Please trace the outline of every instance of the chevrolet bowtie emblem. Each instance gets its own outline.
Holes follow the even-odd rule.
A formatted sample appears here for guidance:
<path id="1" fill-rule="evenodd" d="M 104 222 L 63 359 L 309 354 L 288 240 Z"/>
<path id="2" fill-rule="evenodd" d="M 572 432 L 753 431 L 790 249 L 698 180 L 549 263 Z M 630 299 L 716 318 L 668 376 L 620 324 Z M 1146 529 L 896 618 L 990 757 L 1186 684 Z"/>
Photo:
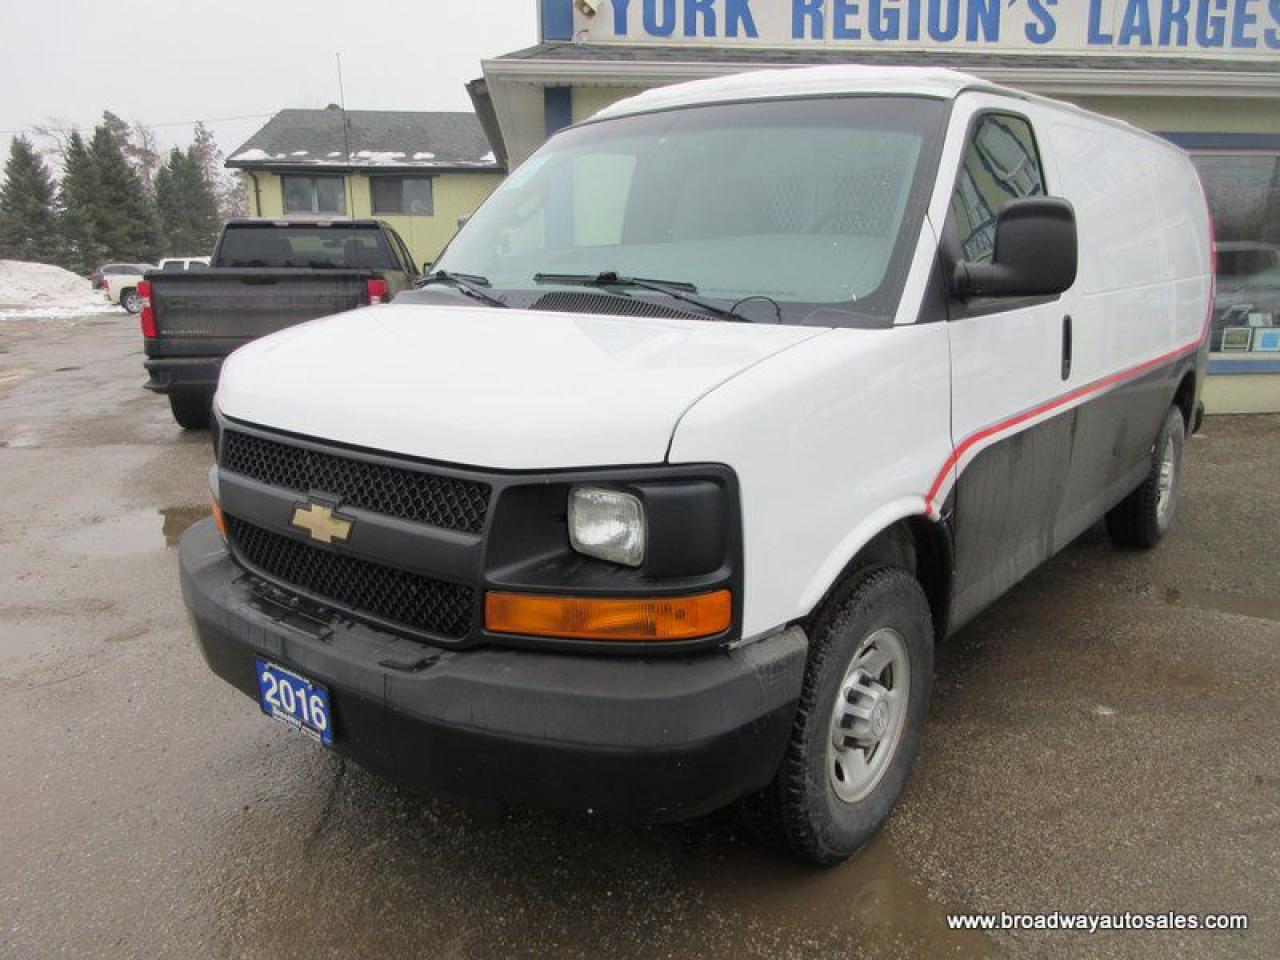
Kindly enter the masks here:
<path id="1" fill-rule="evenodd" d="M 352 520 L 338 516 L 331 507 L 320 503 L 310 502 L 296 506 L 291 522 L 293 526 L 307 531 L 312 539 L 325 544 L 347 541 L 353 524 Z"/>

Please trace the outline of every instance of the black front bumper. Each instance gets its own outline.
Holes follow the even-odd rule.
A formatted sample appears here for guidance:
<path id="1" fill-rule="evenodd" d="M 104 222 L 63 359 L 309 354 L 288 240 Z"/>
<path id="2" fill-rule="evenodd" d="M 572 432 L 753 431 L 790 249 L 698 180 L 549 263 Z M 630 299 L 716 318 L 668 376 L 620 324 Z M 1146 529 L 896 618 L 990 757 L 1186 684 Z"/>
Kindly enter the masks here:
<path id="1" fill-rule="evenodd" d="M 161 357 L 144 359 L 144 365 L 150 377 L 144 385 L 145 389 L 162 394 L 167 394 L 177 390 L 207 390 L 211 395 L 217 385 L 224 357 Z"/>
<path id="2" fill-rule="evenodd" d="M 181 541 L 181 585 L 200 647 L 212 670 L 255 700 L 258 696 L 255 658 L 272 660 L 330 688 L 336 750 L 397 783 L 453 797 L 641 820 L 680 820 L 710 812 L 768 783 L 783 755 L 802 681 L 808 641 L 799 627 L 731 651 L 643 659 L 500 649 L 445 651 L 359 623 L 300 616 L 278 603 L 231 559 L 210 519 L 193 526 Z"/>

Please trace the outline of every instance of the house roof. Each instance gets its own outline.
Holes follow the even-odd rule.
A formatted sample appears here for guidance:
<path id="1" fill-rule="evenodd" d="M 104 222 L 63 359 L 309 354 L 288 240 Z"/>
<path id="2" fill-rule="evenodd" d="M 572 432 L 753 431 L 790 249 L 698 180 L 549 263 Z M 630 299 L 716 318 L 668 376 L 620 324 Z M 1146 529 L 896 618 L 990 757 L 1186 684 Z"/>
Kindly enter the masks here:
<path id="1" fill-rule="evenodd" d="M 283 109 L 229 156 L 227 167 L 246 169 L 306 168 L 310 169 L 451 170 L 503 171 L 475 114 L 464 112 L 444 112 L 344 110 L 332 105 L 324 109 Z"/>

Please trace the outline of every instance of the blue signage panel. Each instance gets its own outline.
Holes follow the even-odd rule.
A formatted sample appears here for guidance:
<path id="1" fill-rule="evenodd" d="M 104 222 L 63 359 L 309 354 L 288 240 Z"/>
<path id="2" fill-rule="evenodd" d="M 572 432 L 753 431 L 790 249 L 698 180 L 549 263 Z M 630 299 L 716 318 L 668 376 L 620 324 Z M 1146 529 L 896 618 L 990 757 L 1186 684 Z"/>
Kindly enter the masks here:
<path id="1" fill-rule="evenodd" d="M 941 47 L 995 51 L 1112 52 L 1136 55 L 1253 58 L 1271 58 L 1280 53 L 1280 0 L 913 0 L 586 0 L 578 4 L 563 0 L 572 19 L 569 34 L 590 43 L 714 43 L 754 45 L 932 49 Z M 561 5 L 554 0 L 543 0 L 544 35 L 550 9 Z"/>

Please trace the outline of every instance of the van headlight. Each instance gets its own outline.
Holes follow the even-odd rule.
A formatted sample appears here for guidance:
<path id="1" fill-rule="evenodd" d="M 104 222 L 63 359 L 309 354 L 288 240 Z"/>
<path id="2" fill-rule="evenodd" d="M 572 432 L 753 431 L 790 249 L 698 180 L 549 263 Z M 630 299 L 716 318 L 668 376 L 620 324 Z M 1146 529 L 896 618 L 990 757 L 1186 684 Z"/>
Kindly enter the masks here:
<path id="1" fill-rule="evenodd" d="M 574 550 L 585 555 L 626 566 L 639 567 L 644 560 L 646 541 L 646 524 L 644 508 L 639 498 L 626 492 L 602 487 L 579 486 L 571 489 L 568 501 L 568 522 L 570 542 Z"/>

